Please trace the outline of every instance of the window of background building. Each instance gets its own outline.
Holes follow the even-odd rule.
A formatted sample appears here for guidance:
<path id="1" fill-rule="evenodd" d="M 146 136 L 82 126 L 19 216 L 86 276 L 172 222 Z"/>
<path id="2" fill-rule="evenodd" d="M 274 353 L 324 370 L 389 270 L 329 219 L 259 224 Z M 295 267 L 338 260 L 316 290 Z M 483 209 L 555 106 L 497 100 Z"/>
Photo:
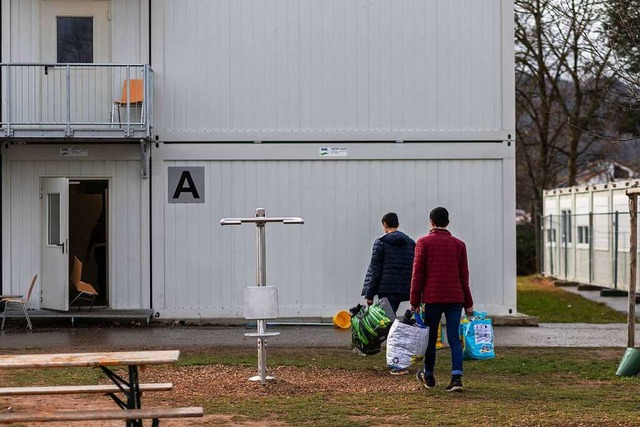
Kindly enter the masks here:
<path id="1" fill-rule="evenodd" d="M 577 236 L 578 240 L 577 243 L 582 244 L 588 244 L 589 242 L 589 227 L 587 226 L 578 226 L 577 229 Z"/>

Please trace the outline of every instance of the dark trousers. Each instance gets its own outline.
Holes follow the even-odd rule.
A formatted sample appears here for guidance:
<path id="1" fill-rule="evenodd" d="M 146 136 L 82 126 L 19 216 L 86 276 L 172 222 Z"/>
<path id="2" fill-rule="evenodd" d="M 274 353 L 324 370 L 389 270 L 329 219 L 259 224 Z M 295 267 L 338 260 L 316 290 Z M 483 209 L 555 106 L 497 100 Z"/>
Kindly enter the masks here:
<path id="1" fill-rule="evenodd" d="M 379 299 L 383 298 L 387 298 L 393 310 L 393 312 L 397 314 L 397 311 L 400 304 L 403 300 L 400 296 L 396 295 L 379 295 Z"/>
<path id="2" fill-rule="evenodd" d="M 463 360 L 462 347 L 459 335 L 459 328 L 463 306 L 462 304 L 457 303 L 455 304 L 425 304 L 425 323 L 429 328 L 429 340 L 424 361 L 424 370 L 426 374 L 433 373 L 436 359 L 436 344 L 438 332 L 438 325 L 441 319 L 443 313 L 446 319 L 446 325 L 447 341 L 451 350 L 452 362 L 452 375 L 463 375 Z"/>

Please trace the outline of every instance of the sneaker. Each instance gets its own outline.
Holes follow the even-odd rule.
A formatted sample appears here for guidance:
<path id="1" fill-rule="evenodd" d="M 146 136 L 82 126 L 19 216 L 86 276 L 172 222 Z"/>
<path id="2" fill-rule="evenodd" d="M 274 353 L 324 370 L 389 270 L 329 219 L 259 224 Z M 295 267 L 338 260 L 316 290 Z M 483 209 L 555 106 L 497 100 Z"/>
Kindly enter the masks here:
<path id="1" fill-rule="evenodd" d="M 425 373 L 423 369 L 421 369 L 417 372 L 416 377 L 425 387 L 429 389 L 435 387 L 436 385 L 435 377 L 431 374 L 429 375 L 425 375 Z"/>
<path id="2" fill-rule="evenodd" d="M 446 391 L 449 392 L 455 391 L 460 392 L 463 390 L 461 376 L 457 375 L 453 375 L 450 384 L 446 387 Z"/>
<path id="3" fill-rule="evenodd" d="M 408 374 L 408 370 L 406 369 L 397 368 L 393 368 L 391 369 L 390 370 L 390 374 L 393 375 L 404 375 Z"/>

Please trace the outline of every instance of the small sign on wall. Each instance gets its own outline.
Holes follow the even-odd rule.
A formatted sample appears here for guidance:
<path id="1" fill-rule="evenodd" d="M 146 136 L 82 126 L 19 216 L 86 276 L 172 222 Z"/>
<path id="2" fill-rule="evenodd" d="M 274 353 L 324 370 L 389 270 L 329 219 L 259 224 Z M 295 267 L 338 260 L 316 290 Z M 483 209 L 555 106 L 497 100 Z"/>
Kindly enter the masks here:
<path id="1" fill-rule="evenodd" d="M 347 157 L 347 148 L 345 147 L 320 147 L 319 150 L 319 156 L 322 157 Z"/>
<path id="2" fill-rule="evenodd" d="M 205 203 L 205 175 L 203 165 L 196 167 L 168 167 L 168 197 L 169 203 Z"/>
<path id="3" fill-rule="evenodd" d="M 88 147 L 69 146 L 67 147 L 60 147 L 59 152 L 60 157 L 88 157 L 89 151 Z"/>

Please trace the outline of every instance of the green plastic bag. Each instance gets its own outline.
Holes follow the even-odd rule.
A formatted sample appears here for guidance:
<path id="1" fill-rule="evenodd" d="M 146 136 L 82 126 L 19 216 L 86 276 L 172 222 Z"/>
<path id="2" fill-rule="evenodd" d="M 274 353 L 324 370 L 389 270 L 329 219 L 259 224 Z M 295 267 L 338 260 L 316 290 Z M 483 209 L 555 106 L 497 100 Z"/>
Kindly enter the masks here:
<path id="1" fill-rule="evenodd" d="M 350 309 L 351 316 L 352 348 L 365 355 L 371 355 L 379 353 L 383 342 L 385 341 L 395 316 L 387 299 L 383 298 L 370 306 L 359 305 Z"/>

